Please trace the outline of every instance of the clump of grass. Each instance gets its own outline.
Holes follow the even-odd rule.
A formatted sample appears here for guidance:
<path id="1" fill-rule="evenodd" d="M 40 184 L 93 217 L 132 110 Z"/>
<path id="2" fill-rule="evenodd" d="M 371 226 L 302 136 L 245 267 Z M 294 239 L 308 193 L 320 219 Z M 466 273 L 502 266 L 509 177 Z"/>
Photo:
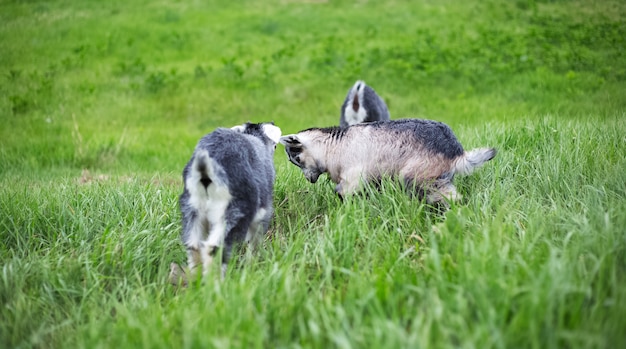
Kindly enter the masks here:
<path id="1" fill-rule="evenodd" d="M 240 247 L 225 280 L 177 291 L 166 282 L 169 262 L 184 260 L 184 250 L 178 241 L 179 221 L 176 201 L 180 186 L 177 178 L 142 179 L 93 176 L 94 181 L 37 181 L 2 187 L 0 206 L 7 214 L 1 219 L 3 268 L 1 296 L 6 307 L 2 310 L 3 342 L 8 346 L 115 346 L 184 347 L 383 346 L 463 346 L 502 347 L 519 346 L 558 347 L 576 345 L 607 347 L 622 342 L 623 313 L 626 309 L 624 259 L 626 248 L 623 233 L 626 186 L 622 169 L 626 162 L 621 117 L 602 124 L 547 118 L 538 123 L 518 122 L 506 128 L 499 124 L 456 131 L 466 144 L 490 144 L 500 149 L 497 159 L 471 176 L 456 179 L 464 200 L 440 214 L 408 195 L 402 187 L 389 180 L 380 188 L 341 202 L 324 179 L 312 186 L 288 161 L 277 162 L 276 214 L 267 238 L 258 251 L 247 257 Z M 603 157 L 594 156 L 599 149 L 606 150 Z"/>

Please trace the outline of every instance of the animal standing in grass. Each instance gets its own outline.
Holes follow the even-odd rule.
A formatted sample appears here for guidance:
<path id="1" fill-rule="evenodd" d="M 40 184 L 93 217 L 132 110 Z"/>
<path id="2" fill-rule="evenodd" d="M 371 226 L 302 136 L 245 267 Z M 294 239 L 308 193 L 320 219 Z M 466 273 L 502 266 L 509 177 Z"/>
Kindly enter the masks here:
<path id="1" fill-rule="evenodd" d="M 182 216 L 182 240 L 187 250 L 189 267 L 185 270 L 173 262 L 171 266 L 170 281 L 174 284 L 185 284 L 194 278 L 199 268 L 207 275 L 218 251 L 222 247 L 221 274 L 224 277 L 233 244 L 243 241 L 256 243 L 267 231 L 273 212 L 273 189 L 275 174 L 273 155 L 282 131 L 271 123 L 256 124 L 248 123 L 233 128 L 219 128 L 202 138 L 197 145 L 192 157 L 183 170 L 184 190 L 179 199 Z"/>
<path id="2" fill-rule="evenodd" d="M 387 106 L 380 96 L 370 87 L 366 85 L 364 81 L 358 80 L 349 91 L 341 108 L 340 127 L 347 127 L 355 124 L 368 122 L 389 120 L 390 116 L 389 111 Z"/>
<path id="3" fill-rule="evenodd" d="M 301 169 L 304 175 L 311 183 L 315 183 L 322 173 L 327 173 L 332 181 L 337 184 L 335 190 L 342 197 L 349 195 L 358 190 L 363 182 L 375 182 L 385 177 L 399 177 L 407 184 L 416 186 L 429 203 L 440 203 L 447 204 L 448 200 L 458 200 L 460 196 L 452 182 L 455 174 L 469 174 L 476 168 L 495 157 L 497 151 L 493 148 L 482 148 L 465 151 L 449 127 L 441 122 L 417 119 L 405 119 L 358 124 L 348 127 L 311 128 L 298 133 L 281 137 L 280 141 L 284 146 L 290 161 Z"/>

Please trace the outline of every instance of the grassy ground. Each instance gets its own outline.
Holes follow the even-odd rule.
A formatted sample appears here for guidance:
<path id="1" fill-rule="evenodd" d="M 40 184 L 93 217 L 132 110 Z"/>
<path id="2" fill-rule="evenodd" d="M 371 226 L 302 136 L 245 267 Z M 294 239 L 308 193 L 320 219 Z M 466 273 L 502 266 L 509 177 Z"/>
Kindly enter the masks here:
<path id="1" fill-rule="evenodd" d="M 456 347 L 577 347 L 610 348 L 626 346 L 626 97 L 626 6 L 619 1 L 515 1 L 333 2 L 283 1 L 264 2 L 90 1 L 0 1 L 0 347 L 217 347 L 337 347 L 341 348 Z M 199 137 L 215 128 L 250 121 L 274 120 L 284 133 L 339 123 L 339 108 L 348 88 L 362 78 L 385 97 L 393 118 L 422 117 L 448 122 L 466 147 L 495 146 L 499 156 L 474 175 L 456 180 L 465 199 L 442 215 L 409 198 L 393 182 L 385 182 L 381 191 L 341 202 L 325 179 L 312 186 L 286 159 L 281 146 L 277 149 L 276 215 L 265 243 L 252 256 L 236 253 L 226 280 L 178 292 L 165 283 L 170 261 L 183 262 L 177 196 L 181 192 L 180 173 Z"/>

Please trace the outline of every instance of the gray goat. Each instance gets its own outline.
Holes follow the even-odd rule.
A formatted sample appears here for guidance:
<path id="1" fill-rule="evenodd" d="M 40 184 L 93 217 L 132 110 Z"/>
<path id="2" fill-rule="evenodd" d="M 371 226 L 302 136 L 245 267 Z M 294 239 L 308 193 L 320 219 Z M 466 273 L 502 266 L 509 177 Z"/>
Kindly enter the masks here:
<path id="1" fill-rule="evenodd" d="M 446 205 L 448 200 L 458 200 L 460 196 L 452 182 L 455 174 L 469 174 L 476 168 L 495 157 L 497 151 L 493 148 L 482 148 L 465 151 L 449 127 L 441 122 L 417 119 L 403 119 L 359 124 L 347 127 L 312 128 L 281 137 L 280 141 L 284 146 L 290 161 L 301 169 L 304 175 L 311 183 L 315 183 L 322 173 L 327 173 L 332 181 L 337 184 L 335 190 L 342 197 L 353 193 L 358 190 L 363 182 L 375 182 L 385 177 L 400 177 L 406 184 L 416 185 L 429 203 L 442 203 Z"/>
<path id="2" fill-rule="evenodd" d="M 370 87 L 366 85 L 364 81 L 358 80 L 348 92 L 341 108 L 340 127 L 347 127 L 355 124 L 368 122 L 389 120 L 390 116 L 389 111 L 387 106 L 380 96 Z"/>
<path id="3" fill-rule="evenodd" d="M 220 247 L 223 247 L 221 274 L 224 278 L 233 243 L 244 241 L 256 242 L 266 232 L 273 213 L 273 189 L 275 174 L 273 155 L 282 131 L 271 123 L 256 124 L 248 123 L 233 128 L 219 128 L 202 138 L 197 145 L 192 157 L 183 170 L 184 190 L 179 199 L 182 216 L 182 240 L 187 250 L 188 258 L 188 267 L 185 271 L 175 263 L 171 263 L 170 282 L 174 284 L 185 284 L 195 277 L 199 265 L 206 276 Z"/>

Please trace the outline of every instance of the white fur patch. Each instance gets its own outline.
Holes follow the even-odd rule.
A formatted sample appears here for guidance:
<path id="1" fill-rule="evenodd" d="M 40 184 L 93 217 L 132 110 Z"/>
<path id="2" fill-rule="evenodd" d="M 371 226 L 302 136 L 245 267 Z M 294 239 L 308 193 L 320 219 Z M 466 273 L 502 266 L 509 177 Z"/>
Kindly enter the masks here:
<path id="1" fill-rule="evenodd" d="M 468 175 L 472 173 L 475 169 L 481 166 L 486 162 L 494 158 L 496 154 L 495 149 L 491 148 L 478 148 L 465 152 L 463 156 L 455 160 L 455 171 L 460 174 L 464 175 Z"/>
<path id="2" fill-rule="evenodd" d="M 280 128 L 274 125 L 268 124 L 264 124 L 263 126 L 263 130 L 266 135 L 275 143 L 277 143 L 280 141 L 282 132 Z"/>
<path id="3" fill-rule="evenodd" d="M 363 122 L 367 116 L 367 110 L 363 107 L 365 85 L 363 81 L 357 81 L 354 86 L 350 93 L 350 102 L 346 107 L 344 111 L 345 121 L 350 125 L 358 124 Z M 359 107 L 357 111 L 354 111 L 353 106 L 353 102 L 354 98 L 357 98 Z"/>
<path id="4" fill-rule="evenodd" d="M 206 189 L 200 181 L 201 174 L 196 170 L 196 163 L 192 164 L 192 169 L 187 179 L 186 185 L 190 194 L 189 204 L 198 211 L 198 216 L 191 231 L 187 245 L 198 249 L 204 240 L 209 246 L 221 246 L 225 236 L 225 212 L 232 198 L 227 185 L 216 176 L 216 165 L 208 155 L 208 152 L 197 154 L 197 157 L 204 157 L 207 164 L 207 172 L 212 181 Z M 205 229 L 209 228 L 208 237 Z M 208 222 L 208 227 L 206 227 L 204 222 Z"/>
<path id="5" fill-rule="evenodd" d="M 185 242 L 186 247 L 195 249 L 196 250 L 200 250 L 204 237 L 206 233 L 201 219 L 196 219 L 192 221 L 193 225 L 189 231 L 189 234 L 187 239 Z"/>
<path id="6" fill-rule="evenodd" d="M 267 214 L 268 213 L 266 209 L 262 208 L 260 208 L 257 212 L 253 220 L 253 223 L 257 223 L 264 219 Z"/>
<path id="7" fill-rule="evenodd" d="M 231 130 L 233 130 L 237 132 L 242 133 L 245 131 L 245 125 L 239 125 L 231 127 Z"/>
<path id="8" fill-rule="evenodd" d="M 227 187 L 217 187 L 211 191 L 211 186 L 209 186 L 209 192 L 210 198 L 207 202 L 207 219 L 210 225 L 209 235 L 206 243 L 210 246 L 222 246 L 226 234 L 225 219 L 225 212 L 232 199 Z"/>
<path id="9" fill-rule="evenodd" d="M 263 221 L 266 216 L 268 212 L 265 208 L 260 208 L 257 212 L 246 234 L 245 241 L 249 242 L 253 239 L 254 239 L 256 234 L 261 234 L 262 232 L 260 230 L 261 226 L 259 225 L 261 221 Z"/>
<path id="10" fill-rule="evenodd" d="M 363 122 L 367 116 L 367 112 L 360 103 L 358 112 L 354 112 L 351 106 L 347 106 L 345 112 L 345 116 L 346 122 L 350 125 L 358 124 Z"/>

